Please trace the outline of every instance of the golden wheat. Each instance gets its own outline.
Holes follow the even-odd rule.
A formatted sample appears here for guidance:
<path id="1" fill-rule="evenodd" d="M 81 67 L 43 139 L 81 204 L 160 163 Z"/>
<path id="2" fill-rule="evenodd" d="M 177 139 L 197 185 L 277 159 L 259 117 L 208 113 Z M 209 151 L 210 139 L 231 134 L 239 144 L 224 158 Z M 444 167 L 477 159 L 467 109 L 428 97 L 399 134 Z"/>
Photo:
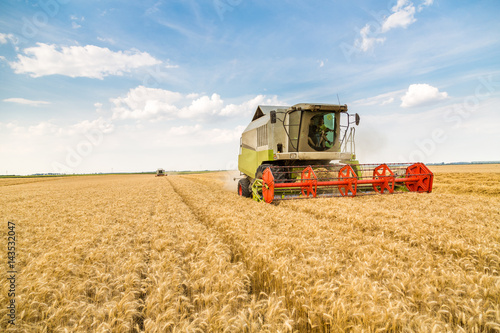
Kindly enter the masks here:
<path id="1" fill-rule="evenodd" d="M 493 166 L 475 168 L 435 166 L 435 189 L 433 193 L 286 201 L 276 205 L 261 204 L 226 190 L 227 173 L 180 175 L 157 178 L 149 175 L 68 177 L 39 182 L 0 181 L 0 219 L 16 221 L 17 243 L 16 329 L 20 331 L 46 331 L 183 332 L 188 331 L 267 332 L 306 331 L 331 332 L 353 331 L 428 332 L 500 332 L 500 168 Z M 8 304 L 8 281 L 1 283 L 0 303 Z M 0 308 L 1 330 L 8 329 L 6 305 Z M 6 228 L 0 231 L 6 240 Z"/>

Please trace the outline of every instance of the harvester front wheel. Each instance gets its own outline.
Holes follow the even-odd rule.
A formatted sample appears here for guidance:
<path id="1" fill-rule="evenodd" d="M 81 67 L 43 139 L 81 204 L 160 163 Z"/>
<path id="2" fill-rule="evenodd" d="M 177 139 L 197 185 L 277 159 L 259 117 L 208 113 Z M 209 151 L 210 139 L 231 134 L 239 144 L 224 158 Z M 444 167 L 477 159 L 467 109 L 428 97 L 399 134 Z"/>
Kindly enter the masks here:
<path id="1" fill-rule="evenodd" d="M 255 179 L 261 179 L 265 170 L 266 169 L 272 165 L 269 164 L 261 164 L 257 169 L 255 175 Z"/>
<path id="2" fill-rule="evenodd" d="M 247 197 L 247 198 L 251 197 L 250 182 L 248 178 L 243 178 L 238 181 L 238 193 L 240 196 Z"/>

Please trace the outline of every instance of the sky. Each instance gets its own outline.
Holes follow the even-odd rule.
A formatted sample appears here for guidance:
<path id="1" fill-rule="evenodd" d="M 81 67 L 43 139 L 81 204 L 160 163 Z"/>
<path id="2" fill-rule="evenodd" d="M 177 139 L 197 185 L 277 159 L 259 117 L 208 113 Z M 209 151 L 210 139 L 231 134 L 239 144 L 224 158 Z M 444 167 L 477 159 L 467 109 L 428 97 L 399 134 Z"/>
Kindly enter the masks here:
<path id="1" fill-rule="evenodd" d="M 85 0 L 3 0 L 0 6 L 0 174 L 127 172 L 153 171 L 160 167 L 166 170 L 236 170 L 241 133 L 249 123 L 258 105 L 293 105 L 297 103 L 318 103 L 347 104 L 351 114 L 358 113 L 362 121 L 356 129 L 356 155 L 361 163 L 500 161 L 500 4 L 499 0 L 296 1 L 226 0 L 103 1 Z"/>

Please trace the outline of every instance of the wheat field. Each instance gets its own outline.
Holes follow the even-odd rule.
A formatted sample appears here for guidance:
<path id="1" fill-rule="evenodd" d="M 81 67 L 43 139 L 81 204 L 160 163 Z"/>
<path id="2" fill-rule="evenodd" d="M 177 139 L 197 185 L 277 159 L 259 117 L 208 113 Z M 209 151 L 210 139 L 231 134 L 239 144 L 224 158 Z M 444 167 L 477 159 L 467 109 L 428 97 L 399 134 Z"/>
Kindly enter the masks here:
<path id="1" fill-rule="evenodd" d="M 8 323 L 9 282 L 2 277 L 0 300 L 0 329 L 24 332 L 380 332 L 500 332 L 500 165 L 435 166 L 434 192 L 306 200 L 284 201 L 277 205 L 268 205 L 237 196 L 231 173 L 225 172 L 157 177 L 150 175 L 118 175 L 51 178 L 40 181 L 0 179 L 0 211 L 2 251 L 7 252 L 7 221 L 16 224 L 16 313 L 15 326 Z M 2 266 L 7 268 L 7 259 L 4 254 Z"/>

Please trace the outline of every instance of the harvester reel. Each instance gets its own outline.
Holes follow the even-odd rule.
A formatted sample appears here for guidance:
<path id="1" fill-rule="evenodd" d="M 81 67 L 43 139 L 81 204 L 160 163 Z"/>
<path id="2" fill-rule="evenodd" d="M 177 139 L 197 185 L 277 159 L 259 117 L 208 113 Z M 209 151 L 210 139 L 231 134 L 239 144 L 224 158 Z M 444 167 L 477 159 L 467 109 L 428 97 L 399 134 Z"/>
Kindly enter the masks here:
<path id="1" fill-rule="evenodd" d="M 375 165 L 371 164 L 341 165 L 313 165 L 324 174 L 318 177 L 312 166 L 283 166 L 261 165 L 256 173 L 259 177 L 254 180 L 251 191 L 255 200 L 270 203 L 276 200 L 280 200 L 334 196 L 345 196 L 352 197 L 369 194 L 390 194 L 407 191 L 416 192 L 432 192 L 433 174 L 423 163 L 416 163 L 411 165 L 400 163 L 398 164 L 387 164 Z M 293 177 L 296 173 L 299 177 Z"/>
<path id="2" fill-rule="evenodd" d="M 374 190 L 378 193 L 383 194 L 386 189 L 391 195 L 394 191 L 395 183 L 395 178 L 394 174 L 386 164 L 382 164 L 374 169 L 373 174 L 373 179 L 379 179 L 383 180 L 383 183 L 377 184 L 373 184 Z"/>
<path id="3" fill-rule="evenodd" d="M 305 186 L 301 187 L 301 191 L 302 195 L 308 197 L 312 194 L 312 195 L 315 199 L 317 192 L 317 178 L 315 173 L 311 166 L 308 166 L 302 171 L 301 176 L 301 181 L 303 185 Z"/>
<path id="4" fill-rule="evenodd" d="M 340 192 L 342 196 L 356 196 L 357 188 L 357 176 L 355 172 L 351 166 L 350 165 L 346 165 L 340 169 L 338 176 L 339 180 L 342 180 L 347 182 L 347 184 L 341 185 L 338 186 Z"/>
<path id="5" fill-rule="evenodd" d="M 406 168 L 406 175 L 408 179 L 413 176 L 416 177 L 416 180 L 412 182 L 408 181 L 405 184 L 408 190 L 414 192 L 431 192 L 432 188 L 433 178 L 432 173 L 424 164 L 420 163 L 416 163 Z"/>
<path id="6" fill-rule="evenodd" d="M 273 201 L 274 197 L 274 177 L 270 169 L 271 168 L 266 168 L 263 173 L 262 180 L 262 192 L 263 198 L 266 203 L 270 203 Z"/>

